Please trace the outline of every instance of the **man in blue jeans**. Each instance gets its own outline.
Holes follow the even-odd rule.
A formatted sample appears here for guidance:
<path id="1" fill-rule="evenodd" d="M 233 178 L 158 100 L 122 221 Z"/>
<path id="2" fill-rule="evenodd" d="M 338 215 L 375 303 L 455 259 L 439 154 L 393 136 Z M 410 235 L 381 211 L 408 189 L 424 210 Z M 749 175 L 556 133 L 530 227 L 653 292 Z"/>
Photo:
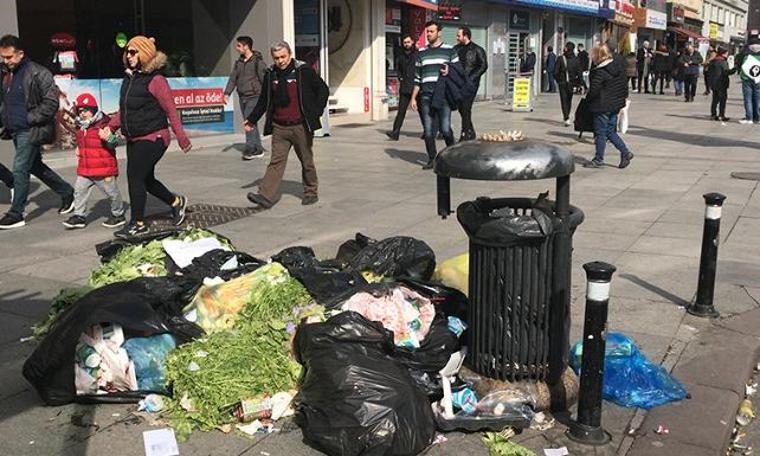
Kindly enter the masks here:
<path id="1" fill-rule="evenodd" d="M 451 109 L 448 103 L 444 103 L 440 109 L 433 109 L 432 104 L 432 99 L 439 76 L 447 76 L 449 68 L 447 64 L 459 62 L 457 51 L 452 46 L 443 43 L 440 25 L 435 21 L 429 21 L 425 27 L 428 46 L 417 53 L 415 84 L 411 99 L 411 106 L 413 110 L 418 110 L 417 96 L 420 95 L 420 104 L 419 108 L 422 114 L 425 144 L 428 157 L 428 161 L 422 169 L 432 169 L 437 154 L 436 143 L 436 132 L 440 131 L 448 147 L 455 143 L 451 123 Z"/>
<path id="2" fill-rule="evenodd" d="M 236 61 L 224 92 L 224 100 L 226 105 L 232 92 L 237 89 L 241 111 L 244 119 L 249 117 L 257 103 L 262 91 L 262 84 L 267 67 L 260 52 L 253 49 L 253 39 L 248 36 L 239 36 L 236 40 L 236 51 L 240 54 L 240 58 Z M 246 160 L 264 157 L 264 153 L 259 128 L 254 124 L 252 130 L 245 133 L 246 143 L 242 158 Z"/>
<path id="3" fill-rule="evenodd" d="M 0 55 L 5 66 L 0 74 L 0 120 L 3 128 L 2 139 L 12 139 L 16 150 L 13 166 L 13 177 L 14 195 L 10 210 L 0 221 L 0 229 L 11 229 L 25 226 L 24 214 L 29 192 L 30 174 L 35 176 L 58 194 L 63 200 L 58 214 L 67 214 L 73 210 L 74 206 L 73 188 L 51 169 L 42 162 L 41 145 L 52 142 L 55 137 L 55 116 L 59 106 L 58 91 L 55 86 L 52 74 L 44 67 L 33 62 L 25 56 L 24 49 L 18 37 L 7 35 L 0 38 Z"/>
<path id="4" fill-rule="evenodd" d="M 737 57 L 735 64 L 739 71 L 742 82 L 742 88 L 745 111 L 745 117 L 739 121 L 742 124 L 760 123 L 760 37 L 754 35 L 749 38 L 747 48 L 741 53 Z"/>

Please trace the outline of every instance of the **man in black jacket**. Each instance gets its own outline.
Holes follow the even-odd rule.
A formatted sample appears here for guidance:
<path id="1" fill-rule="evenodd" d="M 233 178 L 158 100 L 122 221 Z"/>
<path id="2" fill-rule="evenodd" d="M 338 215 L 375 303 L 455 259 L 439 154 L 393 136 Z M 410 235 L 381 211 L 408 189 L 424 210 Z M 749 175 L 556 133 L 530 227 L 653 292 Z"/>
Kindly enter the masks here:
<path id="1" fill-rule="evenodd" d="M 410 103 L 413 90 L 416 67 L 415 67 L 417 55 L 414 40 L 411 35 L 406 34 L 402 39 L 403 51 L 395 60 L 395 67 L 398 75 L 399 83 L 399 103 L 392 131 L 385 132 L 388 138 L 394 141 L 398 140 L 408 107 Z"/>
<path id="2" fill-rule="evenodd" d="M 294 148 L 303 168 L 302 177 L 304 188 L 303 205 L 315 204 L 318 200 L 318 179 L 313 157 L 313 136 L 315 131 L 321 128 L 320 118 L 326 106 L 329 95 L 329 88 L 317 73 L 305 63 L 294 59 L 288 42 L 281 41 L 274 44 L 270 50 L 274 65 L 266 72 L 259 101 L 251 114 L 245 121 L 245 131 L 251 131 L 260 118 L 266 114 L 264 135 L 272 134 L 272 149 L 271 158 L 265 174 L 258 186 L 258 193 L 251 192 L 247 196 L 250 201 L 266 209 L 270 208 L 278 201 L 279 189 L 286 166 L 290 148 Z"/>
<path id="3" fill-rule="evenodd" d="M 570 117 L 573 93 L 576 87 L 582 87 L 582 77 L 579 62 L 574 52 L 575 46 L 573 42 L 568 42 L 565 46 L 563 54 L 557 61 L 554 75 L 558 85 L 559 92 L 564 122 L 567 127 L 571 124 Z"/>
<path id="4" fill-rule="evenodd" d="M 0 38 L 0 55 L 4 63 L 0 78 L 0 121 L 3 128 L 2 139 L 12 139 L 16 150 L 13 166 L 13 176 L 14 194 L 10 210 L 0 221 L 0 229 L 12 229 L 25 225 L 24 212 L 28 200 L 30 175 L 34 175 L 59 195 L 63 200 L 58 214 L 66 214 L 72 211 L 74 207 L 73 188 L 56 173 L 42 162 L 41 146 L 52 142 L 55 138 L 55 118 L 59 105 L 58 92 L 51 73 L 45 68 L 32 61 L 25 55 L 24 48 L 18 37 L 7 35 Z"/>
<path id="5" fill-rule="evenodd" d="M 475 139 L 476 135 L 472 122 L 472 108 L 478 89 L 481 77 L 488 70 L 487 57 L 485 50 L 471 40 L 471 30 L 467 27 L 463 27 L 458 28 L 457 37 L 458 44 L 454 47 L 460 59 L 459 60 L 468 76 L 475 87 L 474 94 L 470 97 L 463 99 L 458 108 L 462 119 L 462 123 L 460 141 Z"/>

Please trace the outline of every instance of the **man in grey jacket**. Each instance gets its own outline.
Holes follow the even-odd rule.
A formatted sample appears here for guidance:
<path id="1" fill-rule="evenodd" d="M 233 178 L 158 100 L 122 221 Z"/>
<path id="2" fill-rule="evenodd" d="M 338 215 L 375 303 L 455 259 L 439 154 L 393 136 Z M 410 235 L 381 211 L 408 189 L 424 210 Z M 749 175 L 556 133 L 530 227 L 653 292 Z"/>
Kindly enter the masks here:
<path id="1" fill-rule="evenodd" d="M 235 63 L 224 92 L 224 99 L 226 104 L 232 92 L 237 89 L 241 109 L 244 119 L 248 118 L 256 105 L 261 94 L 262 83 L 266 69 L 266 65 L 260 52 L 253 50 L 253 39 L 248 36 L 241 36 L 236 39 L 236 50 L 241 56 Z M 245 161 L 263 157 L 264 149 L 262 145 L 259 130 L 254 124 L 254 128 L 246 132 L 246 146 L 242 157 Z"/>
<path id="2" fill-rule="evenodd" d="M 29 59 L 25 54 L 21 41 L 15 36 L 7 35 L 0 38 L 0 56 L 3 64 L 0 74 L 0 121 L 2 128 L 1 139 L 12 139 L 16 150 L 13 165 L 13 186 L 15 190 L 10 210 L 0 221 L 0 229 L 6 230 L 25 226 L 24 213 L 29 192 L 30 175 L 34 175 L 59 195 L 63 201 L 58 214 L 67 214 L 74 209 L 74 189 L 42 161 L 41 146 L 52 142 L 55 138 L 55 118 L 59 105 L 58 91 L 50 71 Z"/>

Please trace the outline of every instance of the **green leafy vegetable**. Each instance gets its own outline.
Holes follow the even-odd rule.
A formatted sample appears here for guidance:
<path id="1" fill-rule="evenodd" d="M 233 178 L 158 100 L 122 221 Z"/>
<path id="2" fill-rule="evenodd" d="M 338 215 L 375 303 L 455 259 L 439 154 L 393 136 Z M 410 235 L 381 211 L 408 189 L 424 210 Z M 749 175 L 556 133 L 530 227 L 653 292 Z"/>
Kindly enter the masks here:
<path id="1" fill-rule="evenodd" d="M 179 347 L 170 354 L 167 364 L 167 382 L 172 388 L 174 397 L 168 409 L 169 421 L 180 439 L 185 439 L 194 429 L 209 430 L 236 422 L 230 409 L 242 399 L 294 389 L 302 367 L 290 357 L 290 338 L 296 322 L 301 318 L 322 313 L 324 309 L 316 305 L 306 306 L 312 300 L 306 289 L 279 264 L 272 262 L 253 273 L 266 276 L 257 283 L 251 294 L 249 302 L 241 312 L 233 328 L 213 333 L 206 338 Z"/>
<path id="2" fill-rule="evenodd" d="M 136 245 L 123 248 L 107 262 L 92 272 L 89 279 L 89 285 L 95 289 L 110 284 L 132 280 L 141 277 L 154 277 L 165 276 L 167 272 L 165 265 L 166 254 L 162 246 L 162 240 L 154 240 L 142 245 Z M 181 239 L 189 241 L 210 237 L 217 237 L 212 233 L 204 229 L 189 228 L 168 239 Z M 232 248 L 231 244 L 225 239 L 219 239 L 222 243 Z"/>
<path id="3" fill-rule="evenodd" d="M 487 432 L 482 440 L 487 448 L 490 456 L 536 456 L 536 453 L 516 443 L 512 442 L 506 437 L 500 433 Z"/>

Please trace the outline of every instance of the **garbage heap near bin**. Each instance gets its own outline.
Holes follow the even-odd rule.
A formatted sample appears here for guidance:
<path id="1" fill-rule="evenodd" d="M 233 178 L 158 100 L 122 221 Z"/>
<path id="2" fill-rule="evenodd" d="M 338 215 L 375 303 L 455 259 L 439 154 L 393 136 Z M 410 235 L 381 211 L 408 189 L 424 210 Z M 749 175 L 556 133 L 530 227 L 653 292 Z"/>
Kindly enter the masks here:
<path id="1" fill-rule="evenodd" d="M 272 430 L 275 420 L 293 414 L 308 444 L 330 454 L 361 454 L 373 448 L 389 454 L 415 454 L 430 445 L 440 425 L 445 407 L 430 407 L 444 396 L 441 373 L 455 353 L 462 359 L 460 338 L 466 329 L 467 297 L 459 291 L 430 281 L 436 266 L 433 250 L 421 240 L 401 236 L 377 241 L 360 234 L 341 245 L 334 259 L 318 260 L 310 247 L 291 247 L 264 261 L 235 249 L 231 241 L 206 230 L 161 233 L 131 242 L 115 241 L 97 246 L 103 264 L 91 273 L 88 287 L 63 290 L 52 304 L 48 318 L 33 329 L 38 346 L 25 363 L 23 373 L 47 404 L 138 402 L 149 411 L 157 411 L 184 438 L 196 429 L 249 432 Z M 517 421 L 527 427 L 532 415 L 530 397 L 508 398 L 481 410 L 472 390 L 455 383 L 447 396 L 460 416 L 502 419 L 498 429 Z"/>

